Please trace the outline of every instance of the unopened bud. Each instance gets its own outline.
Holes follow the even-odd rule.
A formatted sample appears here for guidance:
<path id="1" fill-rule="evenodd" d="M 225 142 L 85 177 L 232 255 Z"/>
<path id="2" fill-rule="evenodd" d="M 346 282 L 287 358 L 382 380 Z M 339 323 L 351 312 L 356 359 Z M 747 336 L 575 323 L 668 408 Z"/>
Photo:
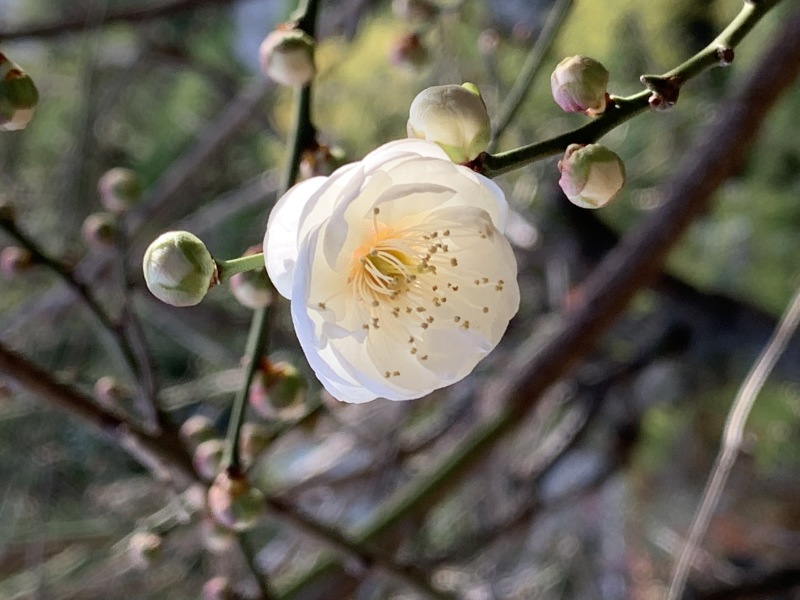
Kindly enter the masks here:
<path id="1" fill-rule="evenodd" d="M 305 412 L 305 380 L 300 372 L 292 365 L 286 361 L 272 362 L 266 360 L 254 375 L 249 392 L 249 402 L 253 409 L 264 418 L 271 419 L 289 419 L 298 417 Z"/>
<path id="2" fill-rule="evenodd" d="M 140 199 L 142 192 L 141 185 L 135 173 L 127 168 L 118 167 L 108 170 L 98 181 L 97 188 L 100 201 L 107 210 L 117 214 L 124 213 Z"/>
<path id="3" fill-rule="evenodd" d="M 273 437 L 269 429 L 265 425 L 258 423 L 247 422 L 242 425 L 240 434 L 239 445 L 240 455 L 243 461 L 247 464 L 252 464 L 255 459 L 268 447 Z"/>
<path id="4" fill-rule="evenodd" d="M 24 129 L 32 118 L 38 101 L 38 90 L 30 77 L 15 63 L 0 53 L 0 130 L 10 131 Z"/>
<path id="5" fill-rule="evenodd" d="M 87 246 L 97 251 L 108 250 L 116 245 L 119 232 L 118 231 L 116 217 L 110 213 L 102 212 L 89 214 L 82 224 L 81 231 L 82 237 Z"/>
<path id="6" fill-rule="evenodd" d="M 215 262 L 202 240 L 187 231 L 172 231 L 159 236 L 146 250 L 143 261 L 143 270 L 148 289 L 158 298 L 168 304 L 179 307 L 195 305 L 202 301 L 210 287 L 218 283 L 217 267 Z"/>
<path id="7" fill-rule="evenodd" d="M 316 176 L 328 176 L 345 163 L 346 157 L 344 150 L 338 147 L 330 147 L 320 143 L 315 149 L 304 151 L 301 157 L 301 161 L 299 166 L 300 174 L 303 179 L 309 179 Z"/>
<path id="8" fill-rule="evenodd" d="M 389 57 L 392 64 L 401 67 L 414 70 L 425 65 L 429 59 L 429 53 L 418 34 L 414 33 L 408 33 L 397 39 L 392 44 Z"/>
<path id="9" fill-rule="evenodd" d="M 138 566 L 143 567 L 149 566 L 160 554 L 162 546 L 162 538 L 157 534 L 147 531 L 140 531 L 132 534 L 129 540 L 128 547 L 129 555 Z"/>
<path id="10" fill-rule="evenodd" d="M 262 70 L 267 76 L 278 83 L 289 86 L 301 87 L 309 83 L 316 73 L 314 59 L 315 41 L 309 35 L 298 29 L 279 28 L 269 33 L 262 43 L 259 50 L 259 57 Z"/>
<path id="11" fill-rule="evenodd" d="M 439 11 L 438 7 L 428 0 L 392 0 L 392 9 L 397 16 L 407 21 L 420 23 L 428 21 L 437 15 Z"/>
<path id="12" fill-rule="evenodd" d="M 222 440 L 218 439 L 210 439 L 198 444 L 194 451 L 192 458 L 193 466 L 202 479 L 207 480 L 211 480 L 219 473 L 224 451 L 224 444 Z"/>
<path id="13" fill-rule="evenodd" d="M 578 55 L 566 58 L 559 63 L 551 75 L 551 88 L 554 101 L 566 112 L 583 112 L 591 116 L 603 113 L 606 107 L 609 74 L 605 67 L 596 60 L 583 56 Z"/>
<path id="14" fill-rule="evenodd" d="M 599 208 L 609 203 L 623 187 L 625 179 L 625 170 L 623 162 L 617 154 L 605 147 L 597 144 L 585 145 L 572 144 L 567 148 L 564 158 L 557 164 L 561 174 L 559 185 L 571 202 L 583 208 Z"/>
<path id="15" fill-rule="evenodd" d="M 25 248 L 14 246 L 9 246 L 0 251 L 0 272 L 7 278 L 12 278 L 28 270 L 33 265 L 33 258 L 31 253 Z"/>
<path id="16" fill-rule="evenodd" d="M 232 475 L 227 471 L 223 471 L 217 475 L 209 489 L 208 500 L 209 509 L 216 520 L 223 525 L 237 531 L 242 531 L 252 528 L 262 516 L 264 511 L 264 498 L 260 490 L 252 486 L 244 475 Z"/>
<path id="17" fill-rule="evenodd" d="M 181 426 L 179 430 L 179 435 L 186 445 L 192 448 L 196 448 L 199 444 L 216 438 L 217 434 L 213 421 L 209 418 L 203 415 L 193 415 L 186 420 Z"/>
<path id="18" fill-rule="evenodd" d="M 485 104 L 476 86 L 472 84 L 448 85 L 430 87 L 418 94 L 411 104 L 407 130 L 409 137 L 423 139 L 434 142 L 443 148 L 450 158 L 457 163 L 463 163 L 475 159 L 488 145 L 491 134 L 491 124 Z"/>
<path id="19" fill-rule="evenodd" d="M 232 294 L 240 304 L 253 310 L 269 306 L 273 300 L 272 286 L 266 272 L 266 267 L 234 274 L 230 278 L 229 283 Z M 246 251 L 244 256 L 251 256 L 262 252 L 261 246 L 252 246 Z"/>
<path id="20" fill-rule="evenodd" d="M 221 576 L 217 576 L 206 581 L 203 586 L 201 596 L 201 600 L 234 600 L 236 596 L 228 578 Z"/>

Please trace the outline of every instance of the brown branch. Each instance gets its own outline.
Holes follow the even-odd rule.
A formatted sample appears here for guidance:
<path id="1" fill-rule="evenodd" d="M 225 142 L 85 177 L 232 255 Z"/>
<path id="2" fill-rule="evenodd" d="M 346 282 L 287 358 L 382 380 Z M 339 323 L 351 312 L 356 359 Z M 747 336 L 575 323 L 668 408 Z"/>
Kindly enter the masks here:
<path id="1" fill-rule="evenodd" d="M 159 5 L 147 7 L 136 7 L 120 9 L 108 12 L 99 19 L 89 12 L 83 15 L 69 17 L 55 21 L 25 26 L 14 29 L 0 30 L 0 41 L 5 42 L 12 40 L 36 37 L 41 38 L 52 37 L 66 33 L 81 32 L 101 27 L 109 24 L 122 22 L 133 23 L 168 17 L 180 13 L 194 10 L 204 5 L 229 5 L 235 0 L 174 0 Z"/>
<path id="2" fill-rule="evenodd" d="M 158 476 L 171 475 L 178 481 L 184 482 L 195 478 L 190 458 L 183 448 L 170 437 L 160 434 L 150 434 L 136 425 L 96 405 L 89 396 L 70 386 L 57 381 L 46 371 L 35 365 L 22 356 L 0 344 L 0 372 L 18 383 L 30 392 L 76 416 L 107 434 L 121 447 L 127 450 L 140 462 L 154 470 Z"/>

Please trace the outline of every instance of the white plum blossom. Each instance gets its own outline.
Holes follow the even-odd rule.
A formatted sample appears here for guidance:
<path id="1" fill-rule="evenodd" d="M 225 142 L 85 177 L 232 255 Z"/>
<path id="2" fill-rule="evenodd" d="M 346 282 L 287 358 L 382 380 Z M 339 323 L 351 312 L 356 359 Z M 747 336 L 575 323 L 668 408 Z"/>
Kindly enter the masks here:
<path id="1" fill-rule="evenodd" d="M 343 402 L 365 402 L 381 397 L 396 401 L 420 397 L 464 378 L 497 345 L 519 306 L 516 260 L 504 233 L 508 208 L 502 191 L 490 180 L 465 167 L 454 164 L 439 146 L 429 141 L 407 139 L 386 144 L 367 155 L 362 161 L 343 166 L 328 177 L 317 177 L 298 184 L 279 200 L 270 217 L 264 242 L 266 268 L 277 290 L 291 301 L 292 318 L 300 343 L 312 368 L 329 393 Z"/>

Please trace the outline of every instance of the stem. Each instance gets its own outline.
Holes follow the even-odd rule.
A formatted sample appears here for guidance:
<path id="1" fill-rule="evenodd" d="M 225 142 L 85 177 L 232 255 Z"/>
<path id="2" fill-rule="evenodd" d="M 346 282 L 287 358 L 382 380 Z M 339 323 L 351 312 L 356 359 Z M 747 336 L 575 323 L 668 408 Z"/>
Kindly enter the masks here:
<path id="1" fill-rule="evenodd" d="M 514 83 L 499 111 L 494 128 L 493 135 L 488 147 L 488 153 L 493 150 L 499 139 L 514 117 L 525 99 L 532 83 L 539 72 L 543 63 L 543 59 L 550 47 L 573 4 L 574 0 L 558 0 L 549 12 L 541 33 L 532 47 L 520 73 Z"/>
<path id="2" fill-rule="evenodd" d="M 263 269 L 265 265 L 263 253 L 260 253 L 229 260 L 218 260 L 216 261 L 220 282 L 226 281 L 235 274 L 253 270 Z"/>
<path id="3" fill-rule="evenodd" d="M 487 177 L 494 177 L 524 166 L 538 160 L 563 152 L 569 144 L 588 144 L 596 141 L 605 134 L 636 115 L 650 108 L 649 101 L 654 92 L 649 89 L 625 98 L 613 98 L 605 112 L 589 124 L 555 138 L 494 155 L 483 154 L 477 158 L 474 167 Z M 684 83 L 710 68 L 729 63 L 720 59 L 720 49 L 731 50 L 738 44 L 763 16 L 781 0 L 747 0 L 739 13 L 725 29 L 708 46 L 680 65 L 660 76 L 647 77 L 648 81 L 659 82 L 672 86 L 675 96 Z"/>

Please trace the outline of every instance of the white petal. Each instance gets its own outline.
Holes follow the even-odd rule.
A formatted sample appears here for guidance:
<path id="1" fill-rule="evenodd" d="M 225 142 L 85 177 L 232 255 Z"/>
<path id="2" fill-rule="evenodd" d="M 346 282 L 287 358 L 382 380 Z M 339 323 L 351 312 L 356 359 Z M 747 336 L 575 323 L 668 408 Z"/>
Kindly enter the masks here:
<path id="1" fill-rule="evenodd" d="M 292 187 L 275 205 L 270 215 L 264 239 L 263 246 L 267 271 L 271 280 L 280 294 L 287 298 L 291 298 L 292 281 L 298 252 L 298 233 L 301 216 L 308 202 L 325 182 L 327 177 L 314 177 Z"/>

